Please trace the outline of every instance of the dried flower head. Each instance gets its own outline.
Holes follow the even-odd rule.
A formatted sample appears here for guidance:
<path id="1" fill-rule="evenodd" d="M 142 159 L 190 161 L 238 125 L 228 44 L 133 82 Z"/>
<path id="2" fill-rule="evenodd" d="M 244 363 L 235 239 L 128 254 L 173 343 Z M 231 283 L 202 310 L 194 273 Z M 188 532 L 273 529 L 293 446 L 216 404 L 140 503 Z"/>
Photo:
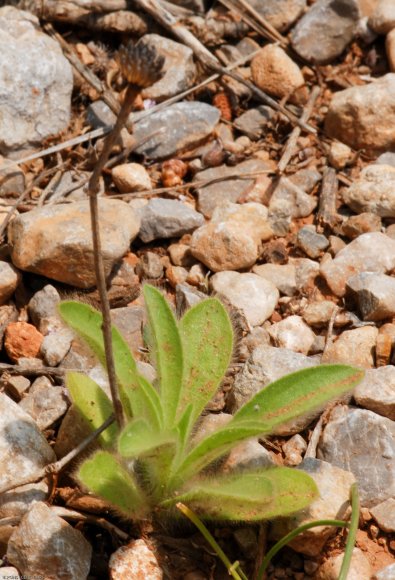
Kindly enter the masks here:
<path id="1" fill-rule="evenodd" d="M 139 42 L 136 44 L 130 41 L 127 45 L 120 48 L 117 56 L 117 60 L 123 77 L 130 83 L 135 85 L 142 89 L 150 86 L 160 79 L 162 75 L 162 70 L 164 62 L 164 57 L 158 54 L 155 48 L 146 44 Z"/>

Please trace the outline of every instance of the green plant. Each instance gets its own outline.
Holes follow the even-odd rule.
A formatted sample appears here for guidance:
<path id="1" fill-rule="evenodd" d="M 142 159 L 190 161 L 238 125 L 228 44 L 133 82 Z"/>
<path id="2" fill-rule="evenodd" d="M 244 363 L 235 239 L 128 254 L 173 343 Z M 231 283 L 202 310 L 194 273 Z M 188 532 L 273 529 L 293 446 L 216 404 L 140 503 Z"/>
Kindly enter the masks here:
<path id="1" fill-rule="evenodd" d="M 179 502 L 186 504 L 206 519 L 224 519 L 254 521 L 292 513 L 308 505 L 318 494 L 313 480 L 301 470 L 282 467 L 222 475 L 211 466 L 241 441 L 254 436 L 270 434 L 280 425 L 317 407 L 353 388 L 362 378 L 364 372 L 345 365 L 324 365 L 292 373 L 266 387 L 239 410 L 228 424 L 198 442 L 194 440 L 196 426 L 204 409 L 215 393 L 228 367 L 233 351 L 233 329 L 228 315 L 218 298 L 209 298 L 192 307 L 178 322 L 160 290 L 146 284 L 144 292 L 148 321 L 145 333 L 157 374 L 155 386 L 141 376 L 129 348 L 116 328 L 112 328 L 115 369 L 126 425 L 120 432 L 114 423 L 99 436 L 101 448 L 82 464 L 77 474 L 81 483 L 130 517 L 143 518 L 155 512 L 172 509 Z M 97 428 L 114 412 L 111 401 L 94 381 L 83 374 L 70 372 L 66 379 L 73 402 L 93 431 Z M 105 353 L 101 329 L 103 317 L 88 305 L 76 302 L 64 302 L 59 306 L 62 317 L 89 345 L 101 362 L 105 365 Z"/>

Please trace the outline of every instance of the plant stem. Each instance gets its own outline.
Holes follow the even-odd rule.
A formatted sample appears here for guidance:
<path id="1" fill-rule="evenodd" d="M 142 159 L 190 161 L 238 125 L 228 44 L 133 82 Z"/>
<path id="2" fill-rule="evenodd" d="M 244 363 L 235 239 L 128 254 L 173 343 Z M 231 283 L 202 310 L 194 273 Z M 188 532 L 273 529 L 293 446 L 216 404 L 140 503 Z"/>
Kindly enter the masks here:
<path id="1" fill-rule="evenodd" d="M 272 558 L 277 554 L 279 550 L 283 547 L 298 535 L 309 529 L 320 526 L 325 526 L 349 527 L 349 523 L 341 520 L 333 520 L 329 519 L 327 520 L 320 520 L 308 523 L 300 526 L 285 536 L 274 545 L 269 551 L 264 558 L 261 566 L 258 573 L 257 580 L 263 580 L 264 574 Z"/>
<path id="2" fill-rule="evenodd" d="M 95 166 L 91 177 L 88 184 L 88 192 L 90 204 L 91 224 L 94 255 L 94 262 L 96 281 L 100 298 L 103 321 L 102 327 L 108 377 L 116 422 L 120 430 L 124 426 L 125 420 L 117 383 L 112 345 L 112 338 L 110 306 L 107 294 L 106 278 L 103 259 L 100 232 L 98 198 L 100 176 L 118 136 L 128 117 L 135 99 L 139 91 L 139 89 L 133 85 L 129 85 L 126 92 L 124 101 L 114 127 L 110 134 L 105 139 L 102 152 Z"/>
<path id="3" fill-rule="evenodd" d="M 350 493 L 351 497 L 351 503 L 352 511 L 351 516 L 348 536 L 344 555 L 340 571 L 338 580 L 346 580 L 349 570 L 356 539 L 356 534 L 358 529 L 360 508 L 358 488 L 355 482 L 351 487 Z"/>
<path id="4" fill-rule="evenodd" d="M 240 568 L 238 562 L 232 563 L 228 558 L 207 528 L 196 514 L 184 504 L 179 501 L 176 506 L 197 528 L 216 553 L 226 567 L 230 576 L 231 576 L 236 580 L 248 580 L 247 576 L 243 572 Z"/>

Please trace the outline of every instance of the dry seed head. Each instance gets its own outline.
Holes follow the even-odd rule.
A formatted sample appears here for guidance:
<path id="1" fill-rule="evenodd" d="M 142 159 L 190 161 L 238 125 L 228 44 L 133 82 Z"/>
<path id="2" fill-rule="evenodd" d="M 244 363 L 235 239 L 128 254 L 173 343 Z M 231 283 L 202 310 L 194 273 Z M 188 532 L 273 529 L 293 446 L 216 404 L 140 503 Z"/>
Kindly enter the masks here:
<path id="1" fill-rule="evenodd" d="M 129 42 L 126 46 L 121 46 L 117 56 L 117 60 L 123 77 L 130 83 L 142 89 L 150 86 L 160 79 L 162 75 L 162 70 L 164 62 L 164 57 L 158 54 L 155 48 L 151 46 L 138 43 Z"/>

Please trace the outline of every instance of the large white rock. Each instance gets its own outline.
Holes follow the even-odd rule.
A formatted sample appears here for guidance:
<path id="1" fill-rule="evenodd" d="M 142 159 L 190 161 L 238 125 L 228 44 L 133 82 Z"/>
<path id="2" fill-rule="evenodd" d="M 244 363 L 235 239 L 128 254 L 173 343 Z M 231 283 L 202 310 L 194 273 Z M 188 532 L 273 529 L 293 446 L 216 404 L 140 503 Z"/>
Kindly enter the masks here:
<path id="1" fill-rule="evenodd" d="M 66 128 L 70 118 L 71 96 L 73 85 L 72 69 L 57 42 L 41 31 L 38 18 L 27 12 L 19 10 L 11 6 L 6 6 L 0 9 L 0 82 L 1 90 L 0 113 L 1 120 L 0 129 L 0 150 L 4 154 L 41 143 L 48 136 L 55 135 Z"/>
<path id="2" fill-rule="evenodd" d="M 96 284 L 93 261 L 93 250 L 90 220 L 89 201 L 85 200 L 68 204 L 45 206 L 20 215 L 12 221 L 8 229 L 8 235 L 11 248 L 11 255 L 14 265 L 23 270 L 34 272 L 52 279 L 82 288 L 92 287 Z M 133 209 L 127 203 L 117 200 L 99 199 L 99 221 L 102 244 L 102 254 L 104 261 L 106 275 L 109 275 L 113 267 L 129 249 L 131 242 L 139 233 L 140 221 Z"/>

